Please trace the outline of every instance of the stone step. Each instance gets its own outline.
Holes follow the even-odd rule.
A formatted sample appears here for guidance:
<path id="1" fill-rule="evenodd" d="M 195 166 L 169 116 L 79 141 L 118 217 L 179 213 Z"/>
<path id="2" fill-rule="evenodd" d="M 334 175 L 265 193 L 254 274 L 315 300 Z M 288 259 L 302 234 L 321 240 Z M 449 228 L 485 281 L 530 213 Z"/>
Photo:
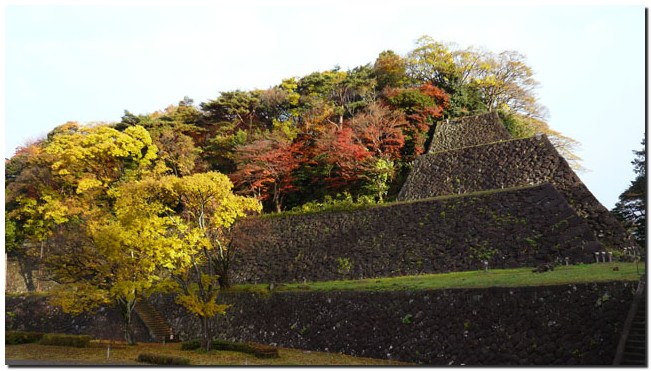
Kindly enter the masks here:
<path id="1" fill-rule="evenodd" d="M 145 302 L 139 301 L 136 305 L 136 312 L 141 319 L 143 321 L 153 337 L 158 340 L 164 340 L 169 339 L 172 334 L 171 328 L 157 310 Z"/>
<path id="2" fill-rule="evenodd" d="M 646 361 L 646 354 L 644 353 L 640 353 L 624 352 L 623 356 L 623 360 L 625 361 L 632 362 L 642 362 Z"/>

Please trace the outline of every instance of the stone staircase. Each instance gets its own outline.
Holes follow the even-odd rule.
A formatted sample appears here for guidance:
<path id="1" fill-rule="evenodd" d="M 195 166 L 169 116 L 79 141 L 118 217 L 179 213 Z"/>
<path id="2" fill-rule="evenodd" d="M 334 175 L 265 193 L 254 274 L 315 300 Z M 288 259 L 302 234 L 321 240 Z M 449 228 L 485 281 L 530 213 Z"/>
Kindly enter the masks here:
<path id="1" fill-rule="evenodd" d="M 645 300 L 641 300 L 636 311 L 624 350 L 621 365 L 635 365 L 646 366 L 647 362 L 646 329 L 647 329 L 646 316 L 646 304 Z"/>
<path id="2" fill-rule="evenodd" d="M 625 324 L 624 329 L 613 365 L 642 366 L 647 366 L 647 320 L 645 279 L 640 282 L 632 307 Z"/>
<path id="3" fill-rule="evenodd" d="M 138 300 L 135 307 L 135 312 L 141 319 L 150 332 L 150 336 L 156 341 L 163 342 L 169 342 L 174 340 L 172 329 L 160 313 L 153 306 L 142 300 Z"/>

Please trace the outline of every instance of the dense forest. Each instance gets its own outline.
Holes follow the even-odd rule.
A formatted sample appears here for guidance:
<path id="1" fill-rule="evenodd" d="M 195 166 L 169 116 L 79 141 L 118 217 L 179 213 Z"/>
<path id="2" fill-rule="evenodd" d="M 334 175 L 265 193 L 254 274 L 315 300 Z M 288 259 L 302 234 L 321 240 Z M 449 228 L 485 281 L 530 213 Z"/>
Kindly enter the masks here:
<path id="1" fill-rule="evenodd" d="M 537 82 L 523 55 L 514 51 L 492 52 L 473 47 L 461 48 L 423 36 L 405 56 L 389 50 L 381 52 L 374 62 L 344 71 L 338 67 L 298 77 L 290 77 L 267 89 L 224 91 L 211 100 L 197 104 L 187 96 L 177 104 L 152 113 L 138 114 L 126 110 L 120 122 L 90 125 L 68 122 L 53 129 L 46 137 L 17 149 L 15 156 L 5 162 L 5 231 L 6 251 L 21 264 L 28 288 L 33 291 L 37 283 L 31 273 L 35 263 L 43 269 L 39 278 L 55 281 L 61 285 L 53 300 L 69 311 L 83 311 L 105 302 L 115 302 L 123 306 L 127 324 L 136 299 L 167 277 L 172 279 L 168 289 L 179 292 L 178 302 L 203 319 L 226 310 L 215 304 L 216 289 L 227 285 L 232 223 L 250 213 L 310 210 L 332 202 L 379 203 L 394 199 L 414 159 L 425 151 L 436 124 L 448 119 L 498 110 L 507 130 L 517 139 L 543 131 L 576 169 L 580 160 L 572 151 L 577 142 L 549 128 L 544 107 L 536 99 Z"/>

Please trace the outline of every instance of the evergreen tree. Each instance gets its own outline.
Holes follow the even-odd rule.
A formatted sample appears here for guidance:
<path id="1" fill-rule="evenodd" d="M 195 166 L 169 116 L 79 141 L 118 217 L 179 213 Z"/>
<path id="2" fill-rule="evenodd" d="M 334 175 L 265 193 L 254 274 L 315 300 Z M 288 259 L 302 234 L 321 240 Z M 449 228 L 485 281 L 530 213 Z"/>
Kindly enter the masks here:
<path id="1" fill-rule="evenodd" d="M 619 200 L 612 211 L 618 219 L 620 219 L 625 226 L 641 246 L 646 246 L 646 190 L 647 186 L 646 171 L 646 155 L 645 138 L 642 141 L 643 150 L 639 151 L 633 151 L 636 157 L 632 162 L 637 177 L 632 181 L 630 186 L 619 196 Z"/>

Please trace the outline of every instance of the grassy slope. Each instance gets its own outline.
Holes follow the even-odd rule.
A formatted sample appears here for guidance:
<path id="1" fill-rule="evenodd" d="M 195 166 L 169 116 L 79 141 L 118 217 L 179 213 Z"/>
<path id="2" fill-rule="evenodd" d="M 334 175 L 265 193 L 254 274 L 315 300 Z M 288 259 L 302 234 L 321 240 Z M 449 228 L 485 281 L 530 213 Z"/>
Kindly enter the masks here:
<path id="1" fill-rule="evenodd" d="M 635 263 L 619 263 L 613 263 L 564 266 L 557 267 L 554 271 L 542 273 L 533 273 L 532 268 L 498 269 L 486 271 L 472 271 L 385 278 L 315 282 L 304 284 L 292 284 L 280 285 L 273 291 L 293 291 L 310 290 L 317 291 L 340 290 L 369 290 L 373 291 L 390 290 L 405 290 L 500 287 L 537 286 L 572 284 L 611 281 L 635 281 L 639 279 L 639 275 L 645 271 L 644 263 L 639 263 L 639 273 Z M 268 291 L 268 284 L 240 285 L 232 287 L 231 291 L 242 291 L 263 292 Z M 620 269 L 614 271 L 615 266 Z"/>

